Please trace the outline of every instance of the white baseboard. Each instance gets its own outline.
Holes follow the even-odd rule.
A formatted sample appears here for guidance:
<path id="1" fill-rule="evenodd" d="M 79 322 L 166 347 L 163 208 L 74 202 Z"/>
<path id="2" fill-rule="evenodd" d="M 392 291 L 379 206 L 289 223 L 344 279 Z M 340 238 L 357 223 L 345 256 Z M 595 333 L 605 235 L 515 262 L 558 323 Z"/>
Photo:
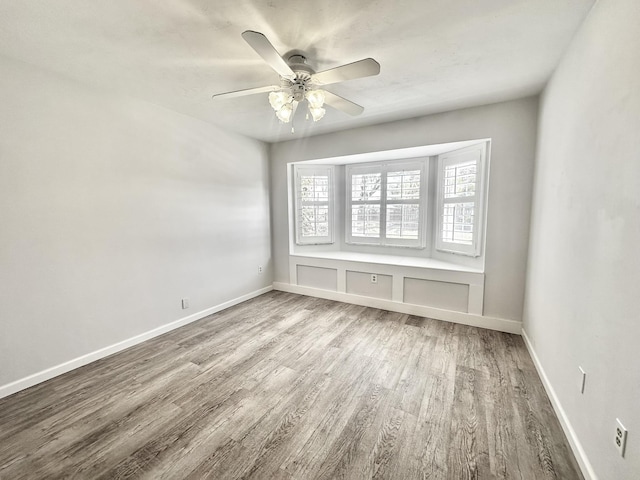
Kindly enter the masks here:
<path id="1" fill-rule="evenodd" d="M 441 320 L 515 334 L 521 334 L 522 323 L 518 321 L 440 309 L 426 306 L 416 305 L 388 300 L 362 296 L 278 282 L 274 282 L 273 287 L 276 290 L 328 299 L 353 304 L 365 306 Z"/>
<path id="2" fill-rule="evenodd" d="M 552 386 L 545 372 L 525 330 L 523 328 L 522 333 L 523 339 L 546 391 L 550 399 L 552 405 L 570 445 L 575 457 L 586 480 L 597 480 L 597 476 L 566 414 L 555 391 Z"/>
<path id="3" fill-rule="evenodd" d="M 148 340 L 235 305 L 273 290 L 271 285 L 228 301 L 182 318 L 109 346 L 103 348 L 23 378 L 0 387 L 0 399 L 70 371 Z"/>

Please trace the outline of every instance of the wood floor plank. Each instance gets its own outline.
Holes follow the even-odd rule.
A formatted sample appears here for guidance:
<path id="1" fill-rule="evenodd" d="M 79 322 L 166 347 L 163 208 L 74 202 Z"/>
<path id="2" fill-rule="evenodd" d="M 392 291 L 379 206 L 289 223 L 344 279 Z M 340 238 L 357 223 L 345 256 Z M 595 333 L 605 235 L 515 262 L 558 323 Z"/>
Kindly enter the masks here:
<path id="1" fill-rule="evenodd" d="M 420 470 L 424 479 L 435 480 L 443 480 L 447 478 L 448 470 L 448 454 L 451 444 L 451 414 L 454 397 L 454 388 L 455 382 L 450 381 L 447 377 L 436 375 L 430 375 L 425 390 L 417 422 L 415 438 L 415 446 L 420 465 Z"/>
<path id="2" fill-rule="evenodd" d="M 418 416 L 428 379 L 429 379 L 428 368 L 433 358 L 436 341 L 435 337 L 430 337 L 420 336 L 415 344 L 413 348 L 399 382 L 395 389 L 398 407 L 407 413 Z"/>
<path id="3" fill-rule="evenodd" d="M 11 396 L 0 400 L 0 479 L 68 478 L 225 479 L 283 480 L 306 479 L 549 479 L 578 480 L 582 477 L 521 337 L 424 318 L 281 292 L 270 292 Z"/>
<path id="4" fill-rule="evenodd" d="M 349 438 L 350 430 L 345 429 L 343 442 L 334 446 L 348 447 L 331 473 L 333 478 L 354 479 L 365 479 L 376 478 L 379 472 L 383 471 L 390 459 L 397 443 L 401 424 L 404 416 L 404 411 L 394 408 L 394 398 L 390 391 L 383 389 L 384 394 L 375 402 L 373 414 L 370 421 L 365 415 L 364 419 L 367 424 L 363 424 L 361 431 Z"/>
<path id="5" fill-rule="evenodd" d="M 327 459 L 332 445 L 338 438 L 351 417 L 370 387 L 370 380 L 376 367 L 370 362 L 361 363 L 360 375 L 348 384 L 341 379 L 332 378 L 340 390 L 336 391 L 332 397 L 325 399 L 329 400 L 328 404 L 319 404 L 322 409 L 314 409 L 315 419 L 315 427 L 307 432 L 308 439 L 301 446 L 291 453 L 280 467 L 289 472 L 293 478 L 308 478 L 314 474 L 319 466 Z M 358 359 L 352 359 L 350 363 L 352 369 Z"/>
<path id="6" fill-rule="evenodd" d="M 319 480 L 328 480 L 336 478 L 344 478 L 350 466 L 355 462 L 359 444 L 367 430 L 372 424 L 378 409 L 390 393 L 378 384 L 370 384 L 368 389 L 363 395 L 361 400 L 339 435 L 334 441 L 324 460 L 317 469 L 314 477 Z"/>
<path id="7" fill-rule="evenodd" d="M 384 462 L 380 463 L 375 474 L 372 478 L 377 479 L 403 480 L 406 479 L 422 479 L 423 475 L 420 466 L 418 457 L 416 454 L 416 438 L 418 422 L 416 417 L 401 410 L 395 410 L 400 422 L 397 435 L 393 447 L 387 451 L 387 457 Z"/>
<path id="8" fill-rule="evenodd" d="M 165 410 L 173 411 L 177 410 L 168 400 L 167 383 L 192 376 L 199 369 L 193 364 L 185 363 L 173 367 L 161 377 L 156 376 L 146 389 L 132 390 L 124 389 L 109 400 L 88 409 L 83 405 L 67 405 L 67 413 L 65 417 L 53 417 L 51 422 L 42 422 L 31 428 L 19 432 L 8 442 L 0 444 L 0 455 L 4 456 L 10 454 L 11 450 L 20 455 L 27 444 L 30 451 L 37 451 L 39 457 L 55 457 L 60 459 L 54 466 L 54 471 L 67 465 L 67 459 L 79 462 L 83 461 L 80 453 L 89 453 L 94 442 L 107 440 L 112 436 L 119 436 L 128 432 L 133 421 L 133 427 L 148 423 L 150 428 Z"/>
<path id="9" fill-rule="evenodd" d="M 540 471 L 539 477 L 543 479 L 561 479 L 572 474 L 577 468 L 575 458 L 570 454 L 567 442 L 561 437 L 552 434 L 557 421 L 552 407 L 535 372 L 536 371 L 528 370 L 516 370 L 513 374 L 512 380 L 515 386 L 515 415 L 521 419 L 519 423 L 528 447 L 527 453 L 531 452 L 534 455 L 527 455 L 528 459 L 535 459 L 535 467 L 530 467 Z"/>
<path id="10" fill-rule="evenodd" d="M 483 396 L 486 379 L 481 371 L 459 365 L 456 373 L 454 401 L 451 413 L 451 443 L 453 447 L 449 451 L 447 472 L 453 478 L 464 480 L 479 478 L 484 472 L 490 472 L 487 432 L 486 428 Z"/>
<path id="11" fill-rule="evenodd" d="M 296 398 L 286 404 L 282 402 L 282 407 L 274 410 L 256 423 L 255 427 L 244 436 L 241 442 L 244 454 L 240 458 L 240 462 L 243 466 L 241 478 L 270 478 L 285 472 L 280 467 L 284 460 L 284 456 L 291 448 L 293 434 L 301 430 L 312 405 L 327 391 L 331 384 L 330 378 L 323 375 L 313 377 L 314 382 L 300 399 L 300 392 L 295 393 Z M 287 478 L 290 478 L 290 474 L 286 473 Z"/>

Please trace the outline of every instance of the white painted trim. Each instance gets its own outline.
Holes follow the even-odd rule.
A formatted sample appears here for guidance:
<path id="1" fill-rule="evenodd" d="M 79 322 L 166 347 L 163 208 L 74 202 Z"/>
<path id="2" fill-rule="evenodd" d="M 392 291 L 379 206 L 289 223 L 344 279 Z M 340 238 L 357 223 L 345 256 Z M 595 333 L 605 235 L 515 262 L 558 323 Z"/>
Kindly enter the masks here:
<path id="1" fill-rule="evenodd" d="M 143 333 L 117 343 L 100 349 L 15 381 L 0 387 L 0 399 L 5 397 L 90 363 L 178 328 L 235 305 L 273 290 L 273 286 L 268 286 L 190 315 Z"/>
<path id="2" fill-rule="evenodd" d="M 363 296 L 278 282 L 274 282 L 273 287 L 276 290 L 322 298 L 353 304 L 431 318 L 445 321 L 516 334 L 521 334 L 522 323 L 518 321 L 441 309 L 425 306 L 411 304 L 389 300 Z"/>
<path id="3" fill-rule="evenodd" d="M 558 418 L 582 472 L 586 480 L 599 480 L 575 432 L 545 371 L 538 357 L 526 332 L 523 327 L 522 332 L 522 337 L 544 386 L 556 414 Z"/>
<path id="4" fill-rule="evenodd" d="M 405 257 L 395 257 L 407 263 L 389 263 L 395 259 L 389 256 L 383 256 L 356 254 L 345 254 L 341 251 L 339 256 L 325 254 L 321 256 L 311 255 L 289 255 L 290 275 L 290 285 L 298 285 L 297 274 L 297 268 L 301 265 L 335 269 L 337 276 L 338 293 L 346 293 L 346 270 L 393 276 L 392 293 L 392 300 L 404 305 L 404 279 L 410 278 L 468 285 L 469 291 L 467 302 L 467 312 L 471 315 L 483 317 L 484 288 L 484 273 L 464 270 L 448 269 L 446 263 L 425 258 L 422 263 L 414 264 L 412 260 Z M 466 323 L 456 320 L 450 320 L 459 323 Z M 440 311 L 451 312 L 447 310 L 434 309 Z M 380 257 L 380 262 L 374 261 Z"/>
<path id="5" fill-rule="evenodd" d="M 380 265 L 384 265 L 392 267 L 413 268 L 429 269 L 434 271 L 453 272 L 457 274 L 465 274 L 484 275 L 482 270 L 462 265 L 455 264 L 431 258 L 388 255 L 341 251 L 321 251 L 319 252 L 290 253 L 290 257 L 294 257 L 301 262 L 305 262 L 317 260 L 349 262 Z"/>

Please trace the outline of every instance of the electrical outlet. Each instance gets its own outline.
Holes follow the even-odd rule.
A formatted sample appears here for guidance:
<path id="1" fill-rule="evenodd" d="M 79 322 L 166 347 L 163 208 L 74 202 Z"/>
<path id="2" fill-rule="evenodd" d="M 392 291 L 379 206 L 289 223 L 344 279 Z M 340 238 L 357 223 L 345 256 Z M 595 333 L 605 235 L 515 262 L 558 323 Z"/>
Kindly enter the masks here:
<path id="1" fill-rule="evenodd" d="M 615 440 L 614 440 L 616 448 L 617 448 L 621 456 L 624 457 L 625 450 L 627 437 L 627 430 L 622 424 L 620 420 L 616 418 L 616 423 Z"/>
<path id="2" fill-rule="evenodd" d="M 586 382 L 586 373 L 581 366 L 579 366 L 580 376 L 579 387 L 581 395 L 582 394 L 584 394 Z"/>
<path id="3" fill-rule="evenodd" d="M 263 272 L 263 266 L 261 265 L 259 266 L 258 267 L 258 274 L 262 274 Z"/>
<path id="4" fill-rule="evenodd" d="M 378 279 L 378 278 L 377 274 L 371 274 L 371 283 L 377 283 Z"/>
<path id="5" fill-rule="evenodd" d="M 189 298 L 183 298 L 182 301 L 182 309 L 188 309 L 189 307 Z"/>

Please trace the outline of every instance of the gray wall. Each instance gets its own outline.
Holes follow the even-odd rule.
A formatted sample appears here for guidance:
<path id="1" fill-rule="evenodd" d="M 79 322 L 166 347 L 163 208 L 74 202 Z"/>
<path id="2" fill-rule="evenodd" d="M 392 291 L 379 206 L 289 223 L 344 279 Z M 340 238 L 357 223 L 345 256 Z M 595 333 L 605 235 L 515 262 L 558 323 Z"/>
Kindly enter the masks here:
<path id="1" fill-rule="evenodd" d="M 596 5 L 576 37 L 546 89 L 541 101 L 540 130 L 536 167 L 525 315 L 525 330 L 571 425 L 597 475 L 602 479 L 637 479 L 640 475 L 640 320 L 640 253 L 640 90 L 638 80 L 640 76 L 640 3 L 636 0 L 601 0 Z M 615 421 L 618 416 L 630 431 L 626 458 L 622 459 L 613 447 Z M 587 371 L 586 391 L 582 396 L 578 390 L 579 364 Z"/>
<path id="2" fill-rule="evenodd" d="M 0 386 L 264 287 L 271 284 L 267 145 L 223 132 L 210 125 L 146 103 L 110 95 L 12 60 L 0 58 L 0 291 Z M 191 309 L 181 310 L 181 297 L 190 297 Z M 267 271 L 258 276 L 258 265 L 264 265 Z"/>
<path id="3" fill-rule="evenodd" d="M 274 277 L 275 281 L 289 283 L 288 257 L 289 251 L 286 163 L 290 162 L 352 154 L 492 137 L 485 267 L 486 273 L 484 315 L 513 320 L 521 320 L 522 314 L 529 227 L 533 164 L 535 151 L 538 99 L 534 97 L 514 101 L 461 110 L 350 130 L 272 145 L 271 154 Z"/>

